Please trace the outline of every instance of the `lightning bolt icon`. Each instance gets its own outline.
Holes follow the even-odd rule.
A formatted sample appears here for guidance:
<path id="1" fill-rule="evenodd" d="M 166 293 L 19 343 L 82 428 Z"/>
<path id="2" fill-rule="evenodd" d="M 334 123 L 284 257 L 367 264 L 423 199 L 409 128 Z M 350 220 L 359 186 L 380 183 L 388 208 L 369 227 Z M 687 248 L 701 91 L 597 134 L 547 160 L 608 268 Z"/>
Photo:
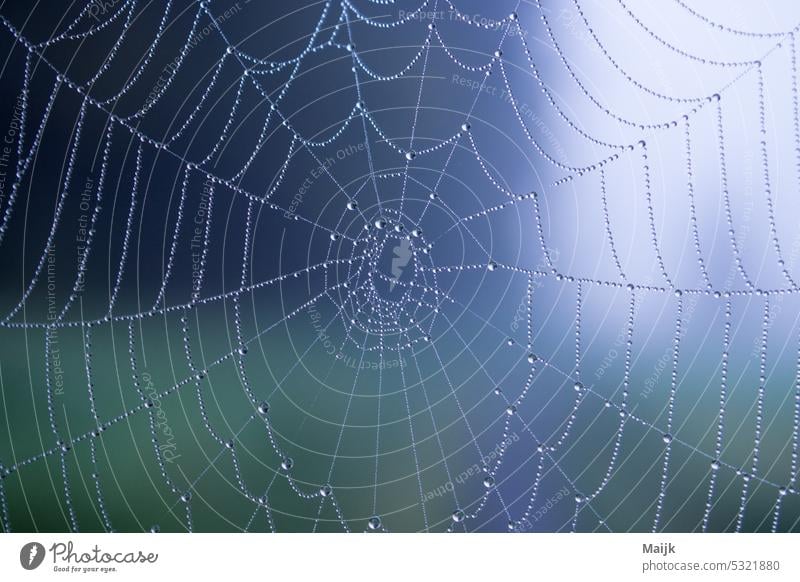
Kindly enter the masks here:
<path id="1" fill-rule="evenodd" d="M 29 567 L 33 562 L 38 553 L 38 546 L 34 545 L 32 545 L 29 552 L 28 563 Z"/>

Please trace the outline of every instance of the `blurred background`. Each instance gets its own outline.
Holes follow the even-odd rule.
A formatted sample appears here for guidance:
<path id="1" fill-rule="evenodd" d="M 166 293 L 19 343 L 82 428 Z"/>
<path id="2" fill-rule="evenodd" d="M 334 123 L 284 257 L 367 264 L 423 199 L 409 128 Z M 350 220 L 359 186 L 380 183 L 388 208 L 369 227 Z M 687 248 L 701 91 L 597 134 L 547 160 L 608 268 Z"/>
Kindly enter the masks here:
<path id="1" fill-rule="evenodd" d="M 2 94 L 0 168 L 0 498 L 4 531 L 796 531 L 800 525 L 797 471 L 799 408 L 798 198 L 800 148 L 795 37 L 800 11 L 795 2 L 707 2 L 697 9 L 681 0 L 542 1 L 352 0 L 307 2 L 94 0 L 88 3 L 1 2 Z"/>

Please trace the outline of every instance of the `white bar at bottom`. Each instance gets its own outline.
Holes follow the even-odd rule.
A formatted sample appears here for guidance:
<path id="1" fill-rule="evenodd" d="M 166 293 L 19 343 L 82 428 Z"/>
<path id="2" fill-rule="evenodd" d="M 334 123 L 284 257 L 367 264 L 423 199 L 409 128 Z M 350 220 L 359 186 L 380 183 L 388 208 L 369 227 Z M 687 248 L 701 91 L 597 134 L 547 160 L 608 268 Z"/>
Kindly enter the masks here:
<path id="1" fill-rule="evenodd" d="M 342 580 L 388 580 L 411 579 L 436 580 L 497 580 L 510 577 L 519 580 L 573 580 L 583 576 L 611 580 L 800 580 L 800 538 L 792 534 L 471 534 L 277 534 L 0 534 L 0 571 L 2 580 L 71 579 L 140 580 L 150 577 L 161 580 L 174 576 L 192 576 L 204 580 L 231 580 L 257 576 L 259 580 L 288 579 L 337 581 Z M 24 569 L 22 561 L 40 559 L 38 547 L 31 559 L 30 542 L 38 542 L 44 549 L 44 558 L 34 570 Z"/>

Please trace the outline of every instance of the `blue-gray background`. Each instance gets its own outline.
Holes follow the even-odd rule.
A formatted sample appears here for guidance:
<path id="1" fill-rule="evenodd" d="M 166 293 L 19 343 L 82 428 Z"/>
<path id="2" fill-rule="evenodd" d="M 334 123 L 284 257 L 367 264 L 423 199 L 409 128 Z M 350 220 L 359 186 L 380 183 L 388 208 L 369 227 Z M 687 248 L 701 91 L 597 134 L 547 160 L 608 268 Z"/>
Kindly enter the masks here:
<path id="1" fill-rule="evenodd" d="M 0 327 L 0 462 L 14 470 L 1 482 L 12 530 L 63 531 L 71 527 L 59 451 L 17 466 L 57 445 L 47 419 L 50 407 L 67 441 L 93 430 L 86 367 L 90 361 L 98 417 L 109 419 L 142 403 L 131 376 L 128 314 L 133 317 L 139 374 L 157 393 L 182 386 L 156 403 L 159 438 L 170 443 L 169 479 L 194 493 L 190 504 L 194 531 L 342 531 L 340 519 L 330 502 L 302 498 L 290 487 L 243 383 L 270 406 L 269 422 L 280 448 L 293 458 L 297 488 L 311 494 L 329 482 L 349 529 L 363 531 L 374 514 L 389 531 L 446 530 L 456 509 L 478 514 L 454 526 L 458 530 L 568 531 L 650 531 L 665 481 L 658 530 L 697 531 L 705 513 L 720 410 L 725 291 L 746 291 L 730 298 L 732 327 L 722 447 L 708 530 L 735 530 L 745 486 L 743 531 L 769 531 L 780 498 L 779 531 L 798 529 L 800 506 L 791 469 L 796 469 L 798 294 L 780 270 L 773 239 L 790 274 L 798 271 L 797 99 L 792 35 L 742 34 L 791 32 L 800 18 L 794 2 L 709 2 L 699 17 L 677 2 L 610 1 L 474 2 L 399 2 L 208 2 L 217 25 L 201 12 L 184 62 L 155 106 L 134 123 L 142 134 L 161 142 L 178 130 L 197 105 L 223 57 L 219 77 L 194 120 L 167 151 L 144 144 L 129 248 L 112 322 L 93 326 L 91 350 L 84 350 L 81 326 L 56 328 L 60 368 L 45 363 L 44 328 L 13 324 L 42 322 L 66 304 L 77 275 L 83 192 L 94 209 L 109 111 L 122 117 L 135 113 L 169 78 L 201 5 L 184 0 L 171 3 L 158 47 L 147 57 L 164 14 L 165 2 L 95 2 L 73 33 L 98 27 L 97 33 L 38 46 L 32 64 L 26 148 L 38 129 L 58 71 L 80 86 L 109 64 L 88 93 L 107 107 L 88 106 L 68 197 L 52 246 L 52 287 L 45 270 L 16 315 Z M 154 456 L 146 411 L 138 411 L 98 437 L 96 470 L 84 439 L 64 454 L 71 503 L 81 530 L 187 530 L 186 505 L 166 485 Z M 14 207 L 0 255 L 2 317 L 20 303 L 44 251 L 74 141 L 83 96 L 65 85 L 60 88 Z M 393 256 L 390 243 L 369 272 L 394 315 L 415 311 L 426 332 L 411 327 L 412 346 L 397 348 L 398 335 L 377 333 L 366 308 L 344 299 L 345 267 L 304 268 L 361 254 L 350 242 L 380 215 L 421 230 L 431 253 L 413 255 L 407 273 L 436 266 L 436 280 L 422 300 L 385 287 Z M 115 126 L 102 203 L 84 286 L 62 320 L 75 323 L 105 317 L 121 261 L 139 139 Z M 27 54 L 10 27 L 35 44 L 59 36 L 86 4 L 4 1 L 1 130 L 13 145 L 4 173 L 0 211 L 7 208 L 17 160 L 14 122 Z M 246 294 L 192 306 L 185 334 L 179 310 L 163 310 L 192 299 L 192 229 L 206 220 L 203 174 L 191 173 L 184 209 L 178 210 L 185 163 L 202 161 L 224 131 L 226 137 L 203 170 L 229 180 L 264 142 L 234 189 L 217 184 L 202 298 L 240 289 L 244 262 Z M 718 296 L 684 292 L 670 447 L 665 444 L 678 301 L 658 268 L 650 224 L 651 209 L 661 256 L 675 288 L 704 289 L 696 247 Z M 230 453 L 210 437 L 200 411 L 199 389 L 210 423 L 224 440 L 235 438 L 239 474 L 250 492 L 268 493 L 271 521 L 243 493 Z M 626 283 L 636 286 L 626 420 L 615 458 L 631 294 Z M 505 430 L 506 408 L 522 394 L 531 366 L 526 345 L 529 321 L 536 362 L 533 384 Z M 281 112 L 261 134 L 270 104 L 248 79 L 236 102 L 244 63 Z M 727 188 L 740 261 L 755 285 L 750 289 L 737 269 L 722 192 Z M 167 271 L 176 223 L 182 223 L 163 302 L 152 309 Z M 486 502 L 482 460 L 502 459 Z M 573 413 L 576 377 L 584 386 L 566 441 L 549 451 Z M 763 410 L 757 405 L 763 334 L 767 334 Z M 725 175 L 721 170 L 715 93 L 723 114 Z M 322 44 L 339 28 L 333 44 L 303 53 L 327 5 L 315 44 Z M 576 361 L 577 281 L 582 278 L 580 352 Z M 197 389 L 186 353 L 189 344 L 195 367 L 210 370 Z M 480 70 L 501 46 L 505 76 L 495 61 L 488 76 Z M 280 121 L 311 141 L 336 140 L 306 149 Z M 239 366 L 236 320 L 249 347 Z M 353 110 L 360 99 L 383 135 Z M 760 120 L 759 72 L 764 79 L 764 134 Z M 757 427 L 761 427 L 757 468 L 750 481 Z M 688 185 L 686 123 L 691 135 L 691 189 Z M 131 28 L 109 59 L 130 10 Z M 438 146 L 408 163 L 403 152 Z M 646 140 L 650 209 L 640 140 Z M 607 230 L 627 278 L 619 277 Z M 359 211 L 346 210 L 346 194 L 359 200 Z M 228 56 L 219 29 L 239 52 Z M 753 289 L 789 290 L 769 296 L 768 300 Z M 55 389 L 49 405 L 44 375 Z"/>

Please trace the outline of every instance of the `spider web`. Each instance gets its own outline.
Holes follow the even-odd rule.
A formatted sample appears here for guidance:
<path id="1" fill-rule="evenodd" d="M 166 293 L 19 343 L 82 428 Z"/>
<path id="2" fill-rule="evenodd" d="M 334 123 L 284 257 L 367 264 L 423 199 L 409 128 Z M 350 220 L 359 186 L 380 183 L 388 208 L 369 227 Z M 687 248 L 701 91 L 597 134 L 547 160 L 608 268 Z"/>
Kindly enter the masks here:
<path id="1" fill-rule="evenodd" d="M 5 430 L 0 455 L 2 529 L 93 531 L 797 531 L 800 518 L 797 484 L 800 416 L 800 358 L 796 274 L 796 201 L 800 162 L 795 6 L 781 2 L 777 20 L 794 27 L 762 33 L 723 23 L 731 8 L 708 16 L 677 0 L 654 9 L 630 1 L 507 2 L 491 8 L 477 3 L 326 0 L 283 11 L 244 3 L 121 0 L 74 5 L 63 14 L 4 5 L 6 133 L 0 203 L 0 242 L 4 275 L 0 382 Z"/>

